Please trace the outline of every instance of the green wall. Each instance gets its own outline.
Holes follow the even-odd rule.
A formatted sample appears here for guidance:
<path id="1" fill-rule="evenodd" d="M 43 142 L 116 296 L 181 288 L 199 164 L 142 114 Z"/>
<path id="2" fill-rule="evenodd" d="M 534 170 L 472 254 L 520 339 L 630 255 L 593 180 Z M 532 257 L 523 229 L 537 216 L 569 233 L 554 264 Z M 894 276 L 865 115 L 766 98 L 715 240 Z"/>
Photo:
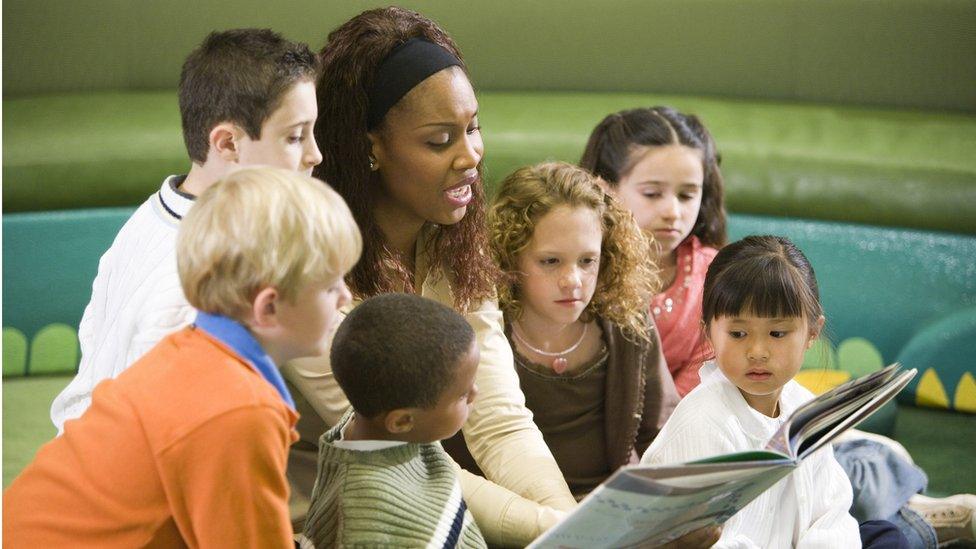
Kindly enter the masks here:
<path id="1" fill-rule="evenodd" d="M 503 0 L 464 2 L 429 0 L 401 2 L 432 17 L 456 37 L 467 57 L 476 83 L 483 89 L 554 90 L 581 91 L 604 90 L 686 94 L 976 111 L 976 2 L 969 0 L 629 0 L 538 2 Z M 167 0 L 8 0 L 3 3 L 3 96 L 84 90 L 175 88 L 182 59 L 210 30 L 242 26 L 268 26 L 319 48 L 330 30 L 362 10 L 385 2 L 305 0 L 268 3 L 262 0 L 240 0 L 236 2 Z"/>

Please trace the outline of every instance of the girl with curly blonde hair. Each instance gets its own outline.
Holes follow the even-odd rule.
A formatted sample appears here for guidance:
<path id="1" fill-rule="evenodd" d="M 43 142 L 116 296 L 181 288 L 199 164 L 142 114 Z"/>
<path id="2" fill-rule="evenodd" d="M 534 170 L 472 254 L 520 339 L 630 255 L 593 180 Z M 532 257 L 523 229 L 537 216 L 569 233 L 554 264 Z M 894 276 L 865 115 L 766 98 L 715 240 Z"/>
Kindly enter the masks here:
<path id="1" fill-rule="evenodd" d="M 601 189 L 598 179 L 579 167 L 564 163 L 544 163 L 515 171 L 502 183 L 488 215 L 491 251 L 507 278 L 498 291 L 522 389 L 535 419 L 576 498 L 587 494 L 619 467 L 634 462 L 654 438 L 677 402 L 677 394 L 661 352 L 661 344 L 647 310 L 649 299 L 659 287 L 658 275 L 647 259 L 650 245 L 630 213 Z"/>

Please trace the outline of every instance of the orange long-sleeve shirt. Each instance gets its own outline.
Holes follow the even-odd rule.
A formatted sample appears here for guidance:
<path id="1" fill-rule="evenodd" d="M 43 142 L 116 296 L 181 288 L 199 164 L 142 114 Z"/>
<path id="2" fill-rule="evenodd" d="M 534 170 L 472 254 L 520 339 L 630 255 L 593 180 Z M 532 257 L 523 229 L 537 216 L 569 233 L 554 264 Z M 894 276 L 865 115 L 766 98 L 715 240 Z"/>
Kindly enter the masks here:
<path id="1" fill-rule="evenodd" d="M 103 382 L 95 389 L 91 408 L 81 418 L 65 423 L 65 434 L 42 447 L 32 462 L 3 494 L 3 538 L 5 547 L 272 547 L 293 547 L 285 474 L 288 446 L 298 438 L 294 428 L 298 416 L 260 374 L 222 343 L 198 329 L 187 328 L 169 336 L 116 379 Z"/>

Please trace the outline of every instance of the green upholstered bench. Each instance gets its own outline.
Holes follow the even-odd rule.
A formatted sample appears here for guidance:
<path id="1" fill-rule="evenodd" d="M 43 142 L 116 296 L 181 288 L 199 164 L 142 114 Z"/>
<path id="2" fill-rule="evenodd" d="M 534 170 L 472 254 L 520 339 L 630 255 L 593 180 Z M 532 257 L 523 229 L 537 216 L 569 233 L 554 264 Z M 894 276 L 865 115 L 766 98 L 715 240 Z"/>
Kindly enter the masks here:
<path id="1" fill-rule="evenodd" d="M 976 115 L 730 100 L 641 94 L 593 93 L 483 92 L 480 97 L 489 186 L 517 167 L 545 159 L 577 161 L 591 129 L 609 112 L 641 105 L 667 104 L 701 115 L 714 133 L 722 154 L 729 208 L 744 213 L 826 219 L 976 234 Z M 166 175 L 184 172 L 188 166 L 182 142 L 174 92 L 95 93 L 4 100 L 3 135 L 4 211 L 136 205 L 157 188 Z"/>
<path id="2" fill-rule="evenodd" d="M 732 215 L 730 225 L 731 238 L 760 233 L 790 236 L 807 254 L 818 273 L 831 345 L 824 344 L 824 354 L 812 357 L 809 365 L 860 375 L 897 360 L 921 372 L 904 397 L 909 402 L 976 413 L 976 390 L 972 357 L 976 355 L 976 236 L 773 217 Z M 7 214 L 3 219 L 3 320 L 4 376 L 73 372 L 78 362 L 76 332 L 100 257 L 132 209 L 114 208 L 37 213 Z"/>

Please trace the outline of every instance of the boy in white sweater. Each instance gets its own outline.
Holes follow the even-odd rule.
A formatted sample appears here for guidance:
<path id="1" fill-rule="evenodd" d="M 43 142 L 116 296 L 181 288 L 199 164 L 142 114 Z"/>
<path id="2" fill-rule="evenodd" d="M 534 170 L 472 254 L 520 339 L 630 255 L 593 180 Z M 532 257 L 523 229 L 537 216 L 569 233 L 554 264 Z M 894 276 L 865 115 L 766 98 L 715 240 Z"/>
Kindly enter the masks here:
<path id="1" fill-rule="evenodd" d="M 700 371 L 701 383 L 682 400 L 641 461 L 654 464 L 684 462 L 730 452 L 762 449 L 792 411 L 814 396 L 792 379 L 803 364 L 805 352 L 819 336 L 825 322 L 814 272 L 806 257 L 787 238 L 755 235 L 724 247 L 710 264 L 704 284 L 702 315 L 705 332 L 715 351 L 715 362 L 704 365 Z M 852 486 L 828 445 L 809 457 L 793 472 L 758 497 L 725 523 L 718 547 L 755 548 L 815 547 L 822 548 L 871 546 L 906 547 L 908 541 L 891 523 L 875 520 L 860 526 L 849 513 L 852 501 Z"/>
<path id="2" fill-rule="evenodd" d="M 185 60 L 178 88 L 184 140 L 192 164 L 187 175 L 170 176 L 127 221 L 101 259 L 88 304 L 79 327 L 81 358 L 78 374 L 53 402 L 50 417 L 61 434 L 65 421 L 81 416 L 90 405 L 93 388 L 102 380 L 115 377 L 167 335 L 189 324 L 195 316 L 181 289 L 176 267 L 175 244 L 178 224 L 191 207 L 196 196 L 239 166 L 265 164 L 308 174 L 322 160 L 312 132 L 317 113 L 314 83 L 318 68 L 317 59 L 306 45 L 292 42 L 267 29 L 240 29 L 212 33 Z"/>

